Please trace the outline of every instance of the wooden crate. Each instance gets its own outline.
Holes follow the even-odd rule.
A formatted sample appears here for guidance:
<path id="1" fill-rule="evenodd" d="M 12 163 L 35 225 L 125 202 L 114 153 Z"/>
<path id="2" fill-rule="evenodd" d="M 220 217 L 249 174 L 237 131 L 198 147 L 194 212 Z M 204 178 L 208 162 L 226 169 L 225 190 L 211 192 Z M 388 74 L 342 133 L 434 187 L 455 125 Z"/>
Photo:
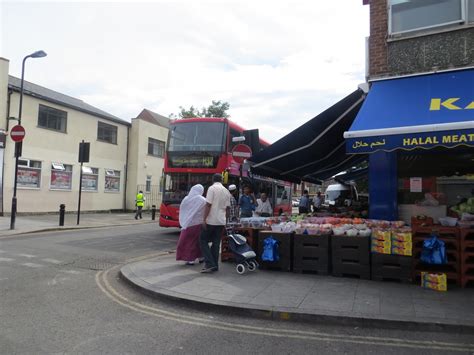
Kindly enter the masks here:
<path id="1" fill-rule="evenodd" d="M 355 263 L 363 265 L 370 265 L 370 237 L 357 237 L 335 236 L 331 236 L 331 251 L 333 267 L 336 264 L 345 263 L 343 262 Z"/>
<path id="2" fill-rule="evenodd" d="M 330 270 L 330 235 L 318 235 L 320 236 L 298 234 L 293 236 L 293 272 L 314 272 L 323 275 L 327 275 Z"/>
<path id="3" fill-rule="evenodd" d="M 369 280 L 371 276 L 370 264 L 363 264 L 352 262 L 344 262 L 340 263 L 332 263 L 332 275 L 339 277 L 357 277 L 361 279 L 365 279 Z"/>
<path id="4" fill-rule="evenodd" d="M 446 273 L 449 283 L 462 286 L 461 257 L 461 232 L 459 227 L 446 227 L 438 225 L 434 225 L 432 226 L 417 226 L 412 228 L 413 244 L 413 259 L 412 280 L 416 283 L 420 280 L 422 271 L 431 272 Z M 448 260 L 447 264 L 441 265 L 423 264 L 420 259 L 424 240 L 429 239 L 435 230 L 438 235 L 438 238 L 445 243 L 446 251 Z"/>
<path id="5" fill-rule="evenodd" d="M 370 279 L 370 237 L 357 237 L 335 236 L 331 236 L 331 253 L 332 275 L 337 276 L 347 276 L 358 277 L 362 279 Z"/>
<path id="6" fill-rule="evenodd" d="M 461 287 L 474 286 L 474 228 L 460 228 L 461 260 Z"/>
<path id="7" fill-rule="evenodd" d="M 412 281 L 412 257 L 408 256 L 392 255 L 373 253 L 371 257 L 371 279 L 379 281 L 390 280 L 408 283 Z"/>
<path id="8" fill-rule="evenodd" d="M 280 233 L 269 231 L 260 231 L 258 234 L 258 250 L 257 259 L 259 263 L 261 268 L 265 269 L 285 271 L 292 271 L 293 239 L 293 233 Z M 274 262 L 264 261 L 261 259 L 263 251 L 264 240 L 271 236 L 279 242 L 279 260 Z"/>

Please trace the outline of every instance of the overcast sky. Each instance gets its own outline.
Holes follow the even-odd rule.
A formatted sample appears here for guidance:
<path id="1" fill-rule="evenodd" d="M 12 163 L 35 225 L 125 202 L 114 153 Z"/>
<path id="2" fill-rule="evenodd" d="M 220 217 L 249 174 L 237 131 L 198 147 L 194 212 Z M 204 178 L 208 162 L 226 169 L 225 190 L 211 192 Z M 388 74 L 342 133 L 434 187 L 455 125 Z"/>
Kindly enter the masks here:
<path id="1" fill-rule="evenodd" d="M 77 98 L 126 120 L 136 116 L 144 107 L 166 116 L 179 111 L 179 106 L 208 106 L 212 100 L 229 101 L 231 118 L 246 128 L 259 128 L 261 136 L 271 141 L 277 140 L 355 90 L 364 79 L 365 63 L 365 38 L 369 32 L 369 6 L 362 6 L 362 0 L 337 0 L 273 1 L 245 0 L 226 1 L 186 0 L 135 2 L 90 1 L 79 3 L 62 1 L 50 2 L 35 1 L 29 2 L 0 0 L 1 31 L 0 56 L 10 59 L 10 74 L 20 78 L 22 57 L 40 48 L 48 53 L 47 58 L 28 60 L 25 79 L 48 88 Z"/>

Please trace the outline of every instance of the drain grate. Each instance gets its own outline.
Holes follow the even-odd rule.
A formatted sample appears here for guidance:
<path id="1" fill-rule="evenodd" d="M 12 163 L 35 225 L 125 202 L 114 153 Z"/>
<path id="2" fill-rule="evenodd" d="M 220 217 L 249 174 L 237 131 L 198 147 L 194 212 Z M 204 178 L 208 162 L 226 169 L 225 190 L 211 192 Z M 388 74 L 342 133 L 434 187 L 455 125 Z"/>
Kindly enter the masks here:
<path id="1" fill-rule="evenodd" d="M 98 271 L 107 269 L 119 264 L 120 264 L 120 261 L 111 259 L 86 258 L 79 258 L 68 264 L 67 266 L 83 269 Z"/>

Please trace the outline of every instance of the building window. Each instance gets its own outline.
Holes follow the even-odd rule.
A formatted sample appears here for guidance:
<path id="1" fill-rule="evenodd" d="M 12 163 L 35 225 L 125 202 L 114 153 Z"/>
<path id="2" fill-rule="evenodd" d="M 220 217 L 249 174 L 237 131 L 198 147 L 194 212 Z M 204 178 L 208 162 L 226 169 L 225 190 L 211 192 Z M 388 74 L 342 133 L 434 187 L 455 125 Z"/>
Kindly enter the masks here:
<path id="1" fill-rule="evenodd" d="M 154 156 L 162 158 L 164 158 L 165 150 L 165 142 L 151 138 L 149 138 L 148 141 L 148 154 Z"/>
<path id="2" fill-rule="evenodd" d="M 415 31 L 430 29 L 448 25 L 465 23 L 468 15 L 472 13 L 472 0 L 389 0 L 389 34 L 398 34 Z"/>
<path id="3" fill-rule="evenodd" d="M 468 21 L 472 23 L 473 21 L 474 23 L 474 0 L 469 0 L 468 3 L 468 12 L 467 10 L 468 16 Z"/>
<path id="4" fill-rule="evenodd" d="M 150 175 L 148 175 L 146 179 L 146 183 L 145 190 L 147 192 L 151 192 L 151 184 L 152 176 Z"/>
<path id="5" fill-rule="evenodd" d="M 98 135 L 97 139 L 100 141 L 116 144 L 117 142 L 117 126 L 107 124 L 99 121 L 98 124 Z"/>
<path id="6" fill-rule="evenodd" d="M 19 162 L 17 178 L 17 183 L 19 187 L 36 188 L 40 188 L 41 178 L 41 169 L 42 165 L 41 161 L 29 160 L 23 159 L 19 159 Z"/>
<path id="7" fill-rule="evenodd" d="M 50 129 L 66 133 L 67 123 L 67 112 L 50 107 L 39 104 L 39 108 L 38 121 L 38 126 L 44 128 Z"/>
<path id="8" fill-rule="evenodd" d="M 108 192 L 119 192 L 120 190 L 120 171 L 116 170 L 109 169 L 105 169 L 105 191 Z"/>
<path id="9" fill-rule="evenodd" d="M 56 190 L 72 190 L 72 165 L 70 165 L 59 163 L 54 163 L 54 161 L 51 165 L 51 173 L 50 188 Z"/>
<path id="10" fill-rule="evenodd" d="M 83 166 L 82 169 L 82 191 L 98 191 L 98 168 L 94 168 Z"/>

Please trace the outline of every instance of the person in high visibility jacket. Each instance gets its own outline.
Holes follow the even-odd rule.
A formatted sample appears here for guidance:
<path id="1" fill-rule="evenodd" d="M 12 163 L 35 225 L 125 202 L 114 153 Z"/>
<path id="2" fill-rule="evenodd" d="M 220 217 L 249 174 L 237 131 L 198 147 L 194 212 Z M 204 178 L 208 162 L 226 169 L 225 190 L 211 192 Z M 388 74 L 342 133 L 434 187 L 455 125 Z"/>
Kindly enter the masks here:
<path id="1" fill-rule="evenodd" d="M 144 204 L 145 198 L 143 194 L 143 191 L 140 190 L 138 194 L 137 193 L 135 201 L 136 203 L 136 210 L 135 219 L 139 219 L 138 218 L 142 219 L 142 211 Z"/>

